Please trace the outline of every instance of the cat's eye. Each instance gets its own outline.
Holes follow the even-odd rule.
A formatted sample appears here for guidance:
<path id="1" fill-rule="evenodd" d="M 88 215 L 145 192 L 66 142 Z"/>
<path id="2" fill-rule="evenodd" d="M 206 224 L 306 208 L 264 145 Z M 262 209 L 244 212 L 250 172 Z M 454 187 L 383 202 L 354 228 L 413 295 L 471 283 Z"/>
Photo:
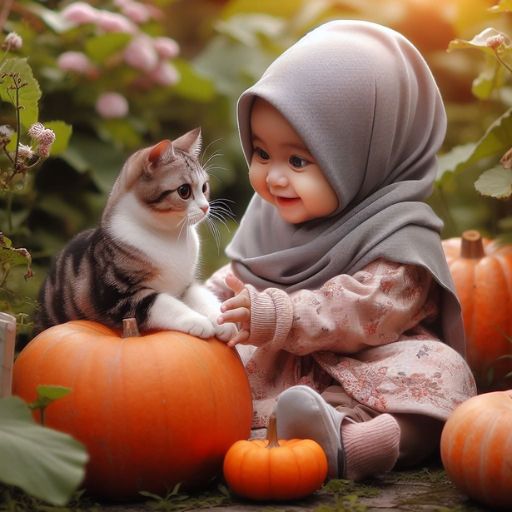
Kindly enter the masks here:
<path id="1" fill-rule="evenodd" d="M 204 195 L 205 194 L 208 192 L 209 188 L 209 187 L 208 183 L 204 183 L 202 187 L 202 191 Z"/>
<path id="2" fill-rule="evenodd" d="M 301 169 L 305 167 L 309 164 L 309 161 L 303 158 L 296 155 L 292 155 L 289 159 L 289 162 L 292 167 L 299 169 Z"/>
<path id="3" fill-rule="evenodd" d="M 190 185 L 189 184 L 185 184 L 178 187 L 177 191 L 179 196 L 183 199 L 189 199 L 191 195 L 192 191 L 192 189 Z"/>

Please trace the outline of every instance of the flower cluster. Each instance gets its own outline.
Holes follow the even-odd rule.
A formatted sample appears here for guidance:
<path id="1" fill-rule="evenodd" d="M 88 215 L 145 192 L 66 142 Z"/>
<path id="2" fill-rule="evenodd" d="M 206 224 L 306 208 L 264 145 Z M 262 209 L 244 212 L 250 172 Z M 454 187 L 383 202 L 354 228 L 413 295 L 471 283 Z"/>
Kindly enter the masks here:
<path id="1" fill-rule="evenodd" d="M 55 135 L 54 131 L 48 128 L 45 128 L 43 124 L 39 122 L 32 125 L 28 131 L 28 135 L 37 143 L 37 154 L 42 158 L 46 158 L 49 156 L 51 147 L 55 140 Z"/>
<path id="2" fill-rule="evenodd" d="M 163 13 L 154 6 L 134 0 L 114 0 L 114 4 L 120 12 L 112 12 L 95 7 L 85 2 L 77 1 L 69 4 L 61 12 L 61 16 L 74 26 L 93 25 L 98 33 L 116 32 L 129 34 L 132 38 L 116 59 L 110 59 L 103 65 L 111 72 L 113 66 L 126 65 L 143 73 L 138 73 L 133 84 L 139 87 L 150 88 L 156 86 L 170 86 L 179 82 L 179 73 L 170 61 L 179 54 L 179 47 L 176 41 L 168 37 L 153 37 L 143 31 L 141 25 L 161 18 Z M 83 76 L 90 79 L 98 79 L 103 71 L 82 51 L 65 51 L 57 58 L 57 65 L 61 70 Z M 104 118 L 118 118 L 125 117 L 129 110 L 128 100 L 118 91 L 105 91 L 98 96 L 95 107 L 99 115 Z"/>

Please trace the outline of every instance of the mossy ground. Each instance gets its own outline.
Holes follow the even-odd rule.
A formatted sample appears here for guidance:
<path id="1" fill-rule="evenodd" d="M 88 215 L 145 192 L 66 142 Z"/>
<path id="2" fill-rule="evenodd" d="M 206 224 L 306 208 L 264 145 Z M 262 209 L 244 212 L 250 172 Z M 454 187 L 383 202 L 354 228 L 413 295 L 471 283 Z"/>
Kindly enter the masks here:
<path id="1" fill-rule="evenodd" d="M 178 512 L 213 509 L 217 512 L 368 512 L 376 511 L 445 512 L 482 512 L 490 510 L 471 501 L 456 490 L 447 477 L 440 464 L 437 462 L 427 467 L 412 471 L 392 472 L 381 478 L 361 483 L 356 483 L 344 480 L 332 480 L 321 489 L 306 499 L 282 503 L 274 502 L 259 503 L 243 500 L 230 494 L 222 482 L 203 492 L 194 494 L 186 494 L 176 490 L 165 496 L 157 496 L 144 493 L 140 502 L 127 504 L 106 504 L 97 502 L 81 493 L 67 507 L 54 507 L 46 505 L 18 492 L 7 489 L 0 489 L 0 511 L 17 512 Z"/>

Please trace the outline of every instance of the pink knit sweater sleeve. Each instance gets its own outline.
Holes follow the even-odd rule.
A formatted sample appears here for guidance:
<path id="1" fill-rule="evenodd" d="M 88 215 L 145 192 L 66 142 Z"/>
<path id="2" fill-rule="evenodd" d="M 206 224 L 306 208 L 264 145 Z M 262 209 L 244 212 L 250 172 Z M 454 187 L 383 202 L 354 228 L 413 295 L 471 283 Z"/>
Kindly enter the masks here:
<path id="1" fill-rule="evenodd" d="M 365 348 L 386 344 L 398 340 L 400 336 L 423 322 L 433 320 L 438 313 L 435 298 L 436 287 L 429 272 L 421 267 L 398 264 L 382 260 L 377 260 L 352 276 L 346 274 L 333 277 L 318 290 L 300 290 L 290 294 L 271 287 L 259 293 L 254 287 L 248 286 L 251 298 L 251 335 L 247 343 L 258 346 L 272 344 L 274 349 L 282 349 L 298 355 L 304 355 L 319 351 L 329 351 L 348 354 L 357 352 Z"/>

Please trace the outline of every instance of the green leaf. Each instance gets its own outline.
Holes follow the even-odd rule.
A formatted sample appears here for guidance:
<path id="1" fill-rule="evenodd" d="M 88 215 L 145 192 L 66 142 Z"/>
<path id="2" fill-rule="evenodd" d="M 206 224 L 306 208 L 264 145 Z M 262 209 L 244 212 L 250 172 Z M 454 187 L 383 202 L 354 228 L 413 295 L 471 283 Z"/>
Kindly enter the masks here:
<path id="1" fill-rule="evenodd" d="M 472 87 L 472 91 L 475 97 L 482 100 L 490 99 L 492 92 L 504 85 L 505 79 L 505 69 L 494 57 L 486 56 L 486 63 L 484 68 L 478 77 L 473 82 Z"/>
<path id="2" fill-rule="evenodd" d="M 490 12 L 498 13 L 499 12 L 511 12 L 512 10 L 512 0 L 501 0 L 498 4 L 491 7 L 489 9 Z"/>
<path id="3" fill-rule="evenodd" d="M 503 36 L 507 44 L 511 43 L 507 35 L 493 28 L 486 28 L 470 40 L 456 39 L 450 41 L 448 48 L 448 52 L 459 49 L 476 49 L 483 52 L 488 55 L 494 56 L 495 54 L 494 50 L 488 45 L 489 40 L 497 36 Z"/>
<path id="4" fill-rule="evenodd" d="M 32 259 L 30 253 L 24 248 L 14 248 L 10 239 L 4 236 L 0 232 L 0 267 L 7 271 L 12 267 L 17 266 L 26 266 L 25 278 L 33 277 L 31 267 Z"/>
<path id="5" fill-rule="evenodd" d="M 447 154 L 439 158 L 439 166 L 440 170 L 437 179 L 438 181 L 443 178 L 446 173 L 460 173 L 482 160 L 486 158 L 500 158 L 510 148 L 512 139 L 512 109 L 509 109 L 490 126 L 480 140 L 475 144 L 469 144 L 455 147 Z"/>
<path id="6" fill-rule="evenodd" d="M 51 156 L 56 156 L 61 154 L 67 149 L 72 132 L 72 126 L 62 121 L 48 121 L 50 122 L 44 122 L 44 127 L 53 130 L 56 136 L 55 140 L 51 147 L 51 151 L 50 152 Z"/>
<path id="7" fill-rule="evenodd" d="M 39 112 L 38 103 L 41 96 L 41 91 L 38 83 L 34 77 L 31 68 L 27 62 L 28 59 L 14 58 L 6 60 L 0 68 L 0 100 L 10 103 L 16 108 L 18 102 L 20 107 L 20 119 L 22 126 L 27 129 L 34 123 L 38 121 Z M 16 98 L 16 91 L 14 88 L 14 79 L 18 76 L 24 85 L 18 89 L 18 101 Z"/>
<path id="8" fill-rule="evenodd" d="M 18 486 L 30 495 L 56 505 L 65 505 L 82 481 L 85 474 L 85 465 L 88 459 L 87 453 L 81 444 L 68 435 L 36 424 L 33 419 L 25 403 L 17 397 L 0 399 L 0 462 L 0 481 L 8 485 Z"/>
<path id="9" fill-rule="evenodd" d="M 80 172 L 84 172 L 89 171 L 96 185 L 105 193 L 109 192 L 127 157 L 119 151 L 110 143 L 99 140 L 95 137 L 90 136 L 77 132 L 71 141 L 67 150 L 61 157 Z"/>
<path id="10" fill-rule="evenodd" d="M 506 169 L 499 165 L 481 174 L 477 181 L 475 183 L 475 187 L 478 192 L 483 195 L 501 199 L 509 198 L 512 194 L 512 170 Z"/>
<path id="11" fill-rule="evenodd" d="M 206 102 L 211 101 L 215 95 L 215 88 L 213 83 L 210 79 L 199 73 L 186 61 L 182 59 L 174 59 L 173 64 L 180 75 L 180 79 L 173 87 L 173 92 L 184 98 L 197 101 Z"/>
<path id="12" fill-rule="evenodd" d="M 117 32 L 111 33 L 103 34 L 87 39 L 85 45 L 85 53 L 94 61 L 100 63 L 104 61 L 104 60 L 118 52 L 125 47 L 132 37 L 130 34 Z"/>
<path id="13" fill-rule="evenodd" d="M 38 398 L 41 398 L 49 401 L 50 402 L 61 398 L 68 395 L 72 391 L 69 387 L 54 385 L 38 385 L 36 389 L 37 394 Z"/>
<path id="14" fill-rule="evenodd" d="M 443 154 L 438 157 L 438 169 L 437 180 L 440 181 L 446 173 L 453 173 L 469 159 L 475 150 L 476 146 L 476 143 L 469 143 L 467 144 L 453 147 L 451 150 Z"/>

